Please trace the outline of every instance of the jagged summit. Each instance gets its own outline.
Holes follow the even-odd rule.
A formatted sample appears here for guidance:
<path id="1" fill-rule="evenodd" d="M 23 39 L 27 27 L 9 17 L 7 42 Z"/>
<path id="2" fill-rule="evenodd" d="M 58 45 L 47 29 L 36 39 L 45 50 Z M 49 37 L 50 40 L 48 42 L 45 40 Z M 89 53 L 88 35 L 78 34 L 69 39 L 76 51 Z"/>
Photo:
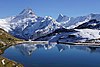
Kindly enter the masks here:
<path id="1" fill-rule="evenodd" d="M 59 15 L 56 21 L 59 22 L 63 22 L 69 20 L 69 17 L 65 16 L 67 15 L 60 14 Z"/>
<path id="2" fill-rule="evenodd" d="M 23 23 L 21 22 L 25 22 L 29 20 L 30 21 L 36 21 L 34 20 L 38 17 L 36 15 L 31 8 L 26 8 L 28 9 L 25 9 L 20 13 L 14 17 L 11 21 L 12 22 L 16 22 L 16 23 L 18 22 Z"/>
<path id="3" fill-rule="evenodd" d="M 20 14 L 34 14 L 34 13 L 31 8 L 26 8 L 28 9 L 24 9 Z"/>
<path id="4" fill-rule="evenodd" d="M 20 15 L 23 16 L 21 15 L 28 17 L 36 17 L 36 15 L 32 9 L 31 8 L 27 8 L 25 9 L 20 13 L 18 14 Z"/>

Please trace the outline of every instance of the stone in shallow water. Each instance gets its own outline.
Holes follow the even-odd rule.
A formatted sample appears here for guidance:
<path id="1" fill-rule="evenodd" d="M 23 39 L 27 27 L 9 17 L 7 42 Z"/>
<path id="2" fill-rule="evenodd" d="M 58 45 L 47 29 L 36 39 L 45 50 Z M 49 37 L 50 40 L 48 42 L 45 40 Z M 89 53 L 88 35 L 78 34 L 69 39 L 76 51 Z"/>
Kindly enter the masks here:
<path id="1" fill-rule="evenodd" d="M 19 67 L 23 67 L 23 65 L 13 61 L 8 59 L 1 56 L 0 57 L 0 67 L 13 67 L 14 66 Z"/>

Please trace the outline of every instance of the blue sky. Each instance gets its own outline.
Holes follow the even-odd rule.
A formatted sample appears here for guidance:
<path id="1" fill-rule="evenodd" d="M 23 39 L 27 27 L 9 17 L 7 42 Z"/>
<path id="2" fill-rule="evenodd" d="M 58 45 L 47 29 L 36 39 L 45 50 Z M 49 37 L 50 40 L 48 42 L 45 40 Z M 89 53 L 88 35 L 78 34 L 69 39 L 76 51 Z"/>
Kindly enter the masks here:
<path id="1" fill-rule="evenodd" d="M 74 17 L 82 15 L 86 15 L 92 13 L 100 13 L 100 0 L 0 0 L 0 18 L 3 18 L 9 16 L 13 16 L 18 14 L 25 8 L 32 8 L 35 13 L 39 16 L 52 16 L 53 18 L 57 18 L 58 14 L 60 13 L 71 17 L 72 16 Z"/>

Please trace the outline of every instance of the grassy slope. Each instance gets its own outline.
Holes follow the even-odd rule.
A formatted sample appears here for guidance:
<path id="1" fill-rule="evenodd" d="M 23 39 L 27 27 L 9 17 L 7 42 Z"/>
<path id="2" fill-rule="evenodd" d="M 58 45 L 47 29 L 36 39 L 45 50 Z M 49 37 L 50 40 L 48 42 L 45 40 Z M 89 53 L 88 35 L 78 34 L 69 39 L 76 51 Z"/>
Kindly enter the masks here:
<path id="1" fill-rule="evenodd" d="M 2 29 L 0 27 L 0 46 L 2 47 L 4 45 L 9 45 L 16 44 L 16 41 L 23 41 L 20 39 L 16 38 L 12 36 L 8 33 Z"/>

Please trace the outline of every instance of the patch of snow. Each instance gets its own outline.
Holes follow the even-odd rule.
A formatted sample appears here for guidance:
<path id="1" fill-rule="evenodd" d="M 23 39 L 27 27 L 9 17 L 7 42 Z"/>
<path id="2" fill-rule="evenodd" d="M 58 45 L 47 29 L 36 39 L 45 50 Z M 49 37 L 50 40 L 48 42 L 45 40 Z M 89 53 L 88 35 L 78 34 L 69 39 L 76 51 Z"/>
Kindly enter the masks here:
<path id="1" fill-rule="evenodd" d="M 88 40 L 92 39 L 96 39 L 100 38 L 100 30 L 92 29 L 76 29 L 76 31 L 80 31 L 76 33 L 72 33 L 75 35 L 82 38 L 87 38 Z"/>
<path id="2" fill-rule="evenodd" d="M 8 22 L 7 23 L 5 19 L 0 19 L 0 28 L 1 28 L 8 32 L 10 30 L 11 32 L 10 25 Z"/>

